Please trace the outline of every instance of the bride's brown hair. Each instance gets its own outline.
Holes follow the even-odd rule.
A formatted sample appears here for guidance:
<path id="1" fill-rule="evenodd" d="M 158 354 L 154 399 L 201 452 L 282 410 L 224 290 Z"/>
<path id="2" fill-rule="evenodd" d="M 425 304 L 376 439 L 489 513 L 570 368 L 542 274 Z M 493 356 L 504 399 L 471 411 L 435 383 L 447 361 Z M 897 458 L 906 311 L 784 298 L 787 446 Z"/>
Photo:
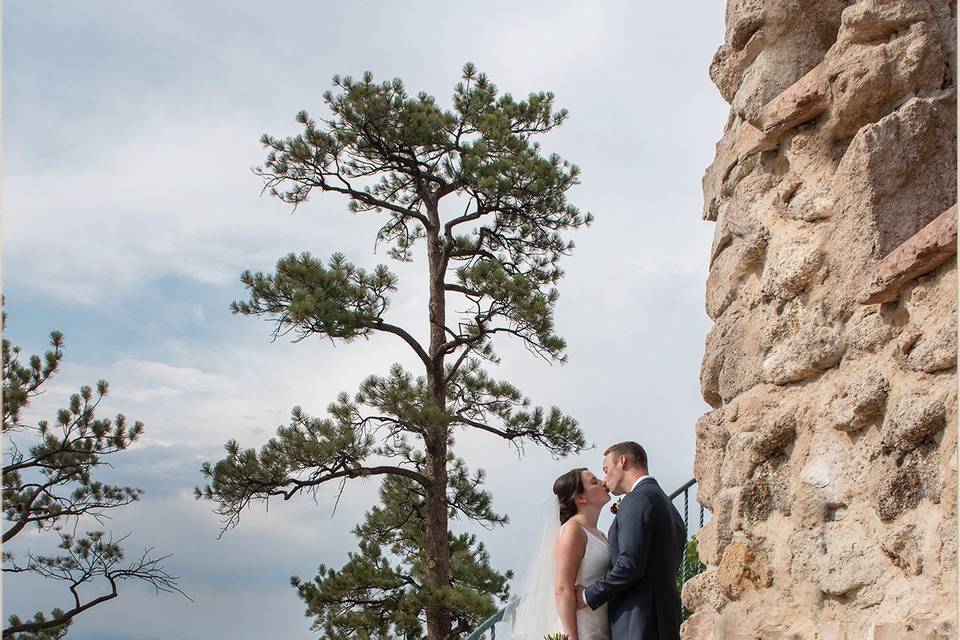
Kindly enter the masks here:
<path id="1" fill-rule="evenodd" d="M 557 478 L 553 487 L 553 491 L 559 501 L 560 514 L 559 518 L 561 525 L 577 513 L 575 498 L 584 492 L 585 488 L 583 483 L 582 472 L 587 471 L 587 468 L 577 468 L 569 471 Z"/>

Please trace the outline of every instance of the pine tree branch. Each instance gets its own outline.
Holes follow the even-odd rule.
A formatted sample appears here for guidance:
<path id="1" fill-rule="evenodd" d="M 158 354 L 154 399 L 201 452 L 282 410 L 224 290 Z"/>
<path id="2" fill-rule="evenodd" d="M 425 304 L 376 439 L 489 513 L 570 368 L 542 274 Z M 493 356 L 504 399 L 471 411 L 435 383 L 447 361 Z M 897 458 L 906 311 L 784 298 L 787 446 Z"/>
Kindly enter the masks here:
<path id="1" fill-rule="evenodd" d="M 512 440 L 536 433 L 535 431 L 521 431 L 507 432 L 477 421 L 470 419 L 458 414 L 454 421 L 456 422 L 485 431 L 507 440 Z"/>
<path id="2" fill-rule="evenodd" d="M 372 329 L 394 334 L 400 337 L 410 346 L 425 365 L 431 366 L 431 360 L 425 349 L 419 343 L 416 339 L 405 330 L 400 327 L 384 322 L 381 318 L 369 327 Z"/>
<path id="3" fill-rule="evenodd" d="M 482 298 L 486 295 L 484 293 L 476 290 L 470 289 L 461 285 L 450 283 L 444 283 L 444 289 L 448 291 L 461 293 L 470 297 Z"/>
<path id="4" fill-rule="evenodd" d="M 161 564 L 171 555 L 154 558 L 148 557 L 152 549 L 147 549 L 138 560 L 125 568 L 114 568 L 123 555 L 118 545 L 128 536 L 124 536 L 116 543 L 110 542 L 103 546 L 95 544 L 88 548 L 79 543 L 67 546 L 67 555 L 61 558 L 32 560 L 29 566 L 21 570 L 37 573 L 43 577 L 68 582 L 74 601 L 74 607 L 48 620 L 36 620 L 32 622 L 12 624 L 3 630 L 3 638 L 13 638 L 15 634 L 34 633 L 69 623 L 76 615 L 119 596 L 118 580 L 131 578 L 141 580 L 153 586 L 157 592 L 178 593 L 192 601 L 176 584 L 178 577 L 170 575 Z M 84 603 L 77 588 L 81 585 L 92 580 L 98 576 L 105 578 L 111 586 L 110 592 Z"/>
<path id="5" fill-rule="evenodd" d="M 467 346 L 449 369 L 449 371 L 444 381 L 446 385 L 453 379 L 465 360 L 469 354 L 473 352 L 473 346 Z"/>
<path id="6" fill-rule="evenodd" d="M 102 463 L 98 461 L 87 460 L 71 465 L 62 464 L 58 462 L 49 463 L 43 462 L 52 457 L 64 455 L 91 456 L 107 455 L 125 450 L 125 447 L 111 447 L 96 449 L 77 449 L 69 446 L 86 440 L 96 442 L 99 438 L 93 434 L 86 436 L 78 436 L 69 440 L 69 434 L 76 423 L 75 421 L 70 427 L 63 441 L 57 449 L 52 449 L 43 454 L 20 460 L 22 461 L 3 466 L 3 473 L 11 473 L 30 468 L 51 469 L 57 469 L 80 468 L 86 466 L 96 466 Z"/>
<path id="7" fill-rule="evenodd" d="M 429 490 L 434 486 L 431 479 L 420 473 L 406 468 L 386 465 L 370 467 L 357 467 L 325 475 L 309 481 L 291 480 L 299 486 L 289 492 L 275 495 L 283 495 L 287 500 L 301 490 L 340 478 L 351 478 L 364 477 L 372 475 L 391 475 L 402 476 L 413 480 Z"/>
<path id="8" fill-rule="evenodd" d="M 254 500 L 274 496 L 289 500 L 299 493 L 339 479 L 350 479 L 375 475 L 389 475 L 406 477 L 429 489 L 433 486 L 432 480 L 426 476 L 415 471 L 401 467 L 383 465 L 372 467 L 353 467 L 318 475 L 310 479 L 287 478 L 282 481 L 268 482 L 247 478 L 238 483 L 240 489 L 236 497 L 218 500 L 222 503 L 216 512 L 227 518 L 221 535 L 238 524 L 240 512 Z"/>
<path id="9" fill-rule="evenodd" d="M 112 587 L 111 593 L 99 597 L 84 604 L 78 605 L 57 617 L 39 622 L 24 623 L 12 625 L 4 629 L 2 635 L 3 639 L 13 638 L 15 634 L 34 633 L 62 625 L 68 623 L 77 615 L 93 607 L 117 597 L 118 593 L 117 587 L 114 581 L 110 580 Z M 75 587 L 70 588 L 79 602 L 79 598 L 75 591 Z"/>
<path id="10" fill-rule="evenodd" d="M 31 509 L 33 504 L 40 495 L 47 489 L 63 481 L 63 478 L 58 476 L 42 485 L 37 486 L 37 488 L 25 503 L 20 507 L 20 516 L 14 525 L 4 532 L 2 538 L 2 542 L 6 543 L 21 531 L 32 521 L 42 520 L 47 518 L 30 518 Z"/>
<path id="11" fill-rule="evenodd" d="M 111 502 L 83 502 L 75 499 L 58 496 L 48 490 L 50 485 L 46 485 L 35 493 L 24 507 L 23 515 L 12 528 L 3 534 L 4 543 L 16 536 L 24 527 L 32 523 L 39 523 L 42 530 L 49 530 L 55 521 L 63 518 L 89 516 L 102 524 L 107 516 L 98 510 L 121 507 L 135 502 L 137 498 L 128 494 L 123 498 L 118 498 Z M 55 514 L 47 510 L 40 511 L 34 515 L 30 515 L 33 510 L 32 504 L 40 494 L 46 494 L 52 503 L 67 505 L 57 510 Z M 59 484 L 69 479 L 60 479 L 54 484 Z"/>
<path id="12" fill-rule="evenodd" d="M 491 213 L 498 211 L 494 208 L 479 207 L 471 213 L 464 214 L 448 221 L 444 226 L 444 234 L 449 237 L 452 236 L 452 232 L 455 227 L 465 223 L 479 219 Z"/>

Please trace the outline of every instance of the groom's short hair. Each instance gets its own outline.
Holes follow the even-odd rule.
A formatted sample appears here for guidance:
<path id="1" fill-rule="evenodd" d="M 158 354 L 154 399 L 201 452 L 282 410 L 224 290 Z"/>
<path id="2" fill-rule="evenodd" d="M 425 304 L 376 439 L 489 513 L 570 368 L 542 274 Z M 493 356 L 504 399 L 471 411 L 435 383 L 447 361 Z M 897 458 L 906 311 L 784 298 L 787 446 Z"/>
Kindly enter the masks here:
<path id="1" fill-rule="evenodd" d="M 605 450 L 604 455 L 613 454 L 616 459 L 622 456 L 626 457 L 631 463 L 648 470 L 648 464 L 647 455 L 643 447 L 638 443 L 631 441 L 626 441 L 612 445 Z"/>

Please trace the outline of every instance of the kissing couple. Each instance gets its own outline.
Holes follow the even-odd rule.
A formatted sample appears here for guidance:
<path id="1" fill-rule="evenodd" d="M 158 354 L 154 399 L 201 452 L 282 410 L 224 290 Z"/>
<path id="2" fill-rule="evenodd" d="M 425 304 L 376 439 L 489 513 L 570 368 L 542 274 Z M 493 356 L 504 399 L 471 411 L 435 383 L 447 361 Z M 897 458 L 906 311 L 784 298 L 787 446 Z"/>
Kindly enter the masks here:
<path id="1" fill-rule="evenodd" d="M 649 472 L 646 451 L 637 443 L 628 441 L 612 445 L 604 452 L 602 481 L 586 468 L 573 469 L 555 480 L 538 548 L 527 571 L 525 585 L 515 611 L 511 637 L 520 640 L 541 640 L 547 635 L 564 634 L 571 640 L 679 640 L 681 605 L 676 579 L 686 544 L 686 527 L 676 508 Z M 611 493 L 622 497 L 606 537 L 597 527 L 599 516 Z"/>

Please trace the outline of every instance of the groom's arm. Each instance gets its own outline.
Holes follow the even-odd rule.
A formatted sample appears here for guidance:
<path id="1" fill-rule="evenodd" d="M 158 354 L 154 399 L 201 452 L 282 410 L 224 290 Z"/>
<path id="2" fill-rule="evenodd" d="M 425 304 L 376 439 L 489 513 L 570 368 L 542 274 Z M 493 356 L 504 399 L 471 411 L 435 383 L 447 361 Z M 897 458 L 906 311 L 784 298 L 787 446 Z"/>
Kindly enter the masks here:
<path id="1" fill-rule="evenodd" d="M 584 600 L 594 610 L 628 589 L 643 577 L 646 568 L 652 533 L 651 517 L 653 508 L 647 496 L 635 495 L 623 500 L 619 508 L 617 517 L 620 522 L 617 532 L 619 555 L 615 558 L 611 568 L 604 577 L 584 589 Z"/>

